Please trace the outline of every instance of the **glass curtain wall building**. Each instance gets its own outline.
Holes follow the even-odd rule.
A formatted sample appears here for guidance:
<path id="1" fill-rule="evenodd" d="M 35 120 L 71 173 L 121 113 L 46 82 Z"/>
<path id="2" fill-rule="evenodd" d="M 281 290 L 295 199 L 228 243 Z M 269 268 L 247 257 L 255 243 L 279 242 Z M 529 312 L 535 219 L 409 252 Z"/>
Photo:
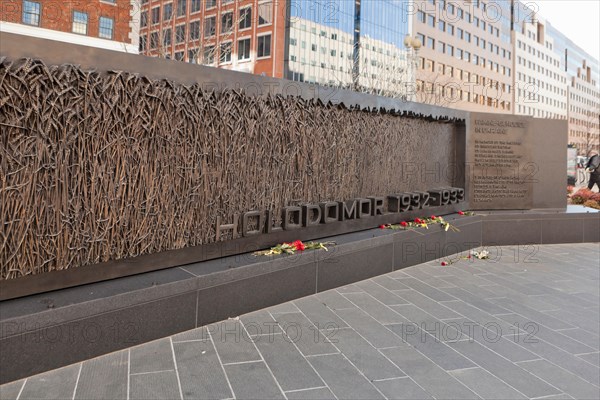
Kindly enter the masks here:
<path id="1" fill-rule="evenodd" d="M 407 82 L 411 82 L 408 72 L 409 68 L 404 42 L 405 37 L 409 32 L 408 8 L 411 0 L 291 0 L 288 6 L 289 13 L 288 50 L 285 75 L 288 79 L 356 90 L 395 97 L 406 93 Z"/>
<path id="2" fill-rule="evenodd" d="M 546 28 L 548 35 L 554 39 L 554 46 L 553 50 L 560 60 L 560 68 L 566 73 L 567 79 L 566 89 L 567 93 L 567 107 L 569 143 L 577 148 L 580 155 L 587 156 L 593 151 L 600 151 L 600 78 L 598 61 L 591 56 L 549 23 Z"/>

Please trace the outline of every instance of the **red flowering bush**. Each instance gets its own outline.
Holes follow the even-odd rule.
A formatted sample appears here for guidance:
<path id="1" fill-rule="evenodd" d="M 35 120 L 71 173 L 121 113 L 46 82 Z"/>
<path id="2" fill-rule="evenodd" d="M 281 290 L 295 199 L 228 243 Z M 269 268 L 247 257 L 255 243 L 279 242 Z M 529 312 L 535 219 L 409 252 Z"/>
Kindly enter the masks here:
<path id="1" fill-rule="evenodd" d="M 572 204 L 583 204 L 589 200 L 594 194 L 595 193 L 586 188 L 581 188 L 583 189 L 579 189 L 576 193 L 571 196 L 571 200 Z"/>
<path id="2" fill-rule="evenodd" d="M 591 200 L 587 200 L 583 205 L 586 207 L 592 208 L 600 210 L 600 203 L 597 201 Z"/>

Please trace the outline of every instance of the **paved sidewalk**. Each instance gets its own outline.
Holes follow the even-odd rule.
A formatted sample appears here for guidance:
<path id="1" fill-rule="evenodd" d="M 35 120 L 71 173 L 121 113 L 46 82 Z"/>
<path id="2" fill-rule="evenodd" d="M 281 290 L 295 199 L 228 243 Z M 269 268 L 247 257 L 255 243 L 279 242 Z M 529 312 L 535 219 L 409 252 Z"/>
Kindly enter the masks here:
<path id="1" fill-rule="evenodd" d="M 599 365 L 600 334 L 599 299 L 600 244 L 491 248 L 491 260 L 463 260 L 443 268 L 438 261 L 420 265 L 246 315 L 11 383 L 0 387 L 1 399 L 270 399 L 473 399 L 477 398 L 500 399 L 595 399 L 600 398 Z"/>

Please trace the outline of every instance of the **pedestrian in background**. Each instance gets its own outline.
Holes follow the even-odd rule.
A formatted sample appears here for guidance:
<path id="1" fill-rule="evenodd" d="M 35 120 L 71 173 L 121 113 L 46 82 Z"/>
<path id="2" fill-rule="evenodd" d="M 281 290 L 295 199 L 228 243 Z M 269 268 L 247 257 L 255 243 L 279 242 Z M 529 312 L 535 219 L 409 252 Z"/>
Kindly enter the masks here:
<path id="1" fill-rule="evenodd" d="M 593 186 L 596 185 L 600 192 L 600 156 L 594 152 L 590 158 L 586 166 L 586 172 L 590 172 L 590 176 L 588 184 L 588 189 L 592 190 Z"/>

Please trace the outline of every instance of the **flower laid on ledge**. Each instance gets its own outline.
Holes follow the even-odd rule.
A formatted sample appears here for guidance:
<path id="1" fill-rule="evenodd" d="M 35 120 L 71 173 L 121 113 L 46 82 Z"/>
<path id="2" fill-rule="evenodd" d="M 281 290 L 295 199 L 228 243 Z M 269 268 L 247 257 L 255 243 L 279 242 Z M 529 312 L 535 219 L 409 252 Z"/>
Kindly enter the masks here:
<path id="1" fill-rule="evenodd" d="M 448 258 L 441 262 L 441 266 L 448 266 L 456 263 L 462 260 L 476 259 L 483 260 L 489 259 L 489 251 L 485 250 L 475 251 L 477 250 L 473 250 L 466 256 L 460 256 L 452 258 Z"/>
<path id="2" fill-rule="evenodd" d="M 480 250 L 482 251 L 472 251 L 470 255 L 476 258 L 481 260 L 484 259 L 489 259 L 489 251 L 485 250 Z"/>
<path id="3" fill-rule="evenodd" d="M 299 240 L 289 243 L 285 243 L 279 244 L 275 246 L 268 250 L 259 251 L 252 253 L 256 256 L 264 255 L 267 256 L 271 255 L 288 254 L 294 254 L 298 251 L 301 252 L 307 250 L 313 250 L 322 249 L 328 252 L 328 248 L 326 246 L 334 245 L 336 242 L 309 242 L 305 243 Z"/>
<path id="4" fill-rule="evenodd" d="M 474 212 L 466 211 L 468 212 L 458 211 L 458 215 L 465 216 L 472 216 L 476 214 Z"/>
<path id="5" fill-rule="evenodd" d="M 417 218 L 413 221 L 403 221 L 398 224 L 394 224 L 380 225 L 379 228 L 382 229 L 390 229 L 394 230 L 412 228 L 421 227 L 429 229 L 429 225 L 436 224 L 440 224 L 445 231 L 451 230 L 457 232 L 461 231 L 443 219 L 443 217 L 433 215 L 428 218 Z"/>

